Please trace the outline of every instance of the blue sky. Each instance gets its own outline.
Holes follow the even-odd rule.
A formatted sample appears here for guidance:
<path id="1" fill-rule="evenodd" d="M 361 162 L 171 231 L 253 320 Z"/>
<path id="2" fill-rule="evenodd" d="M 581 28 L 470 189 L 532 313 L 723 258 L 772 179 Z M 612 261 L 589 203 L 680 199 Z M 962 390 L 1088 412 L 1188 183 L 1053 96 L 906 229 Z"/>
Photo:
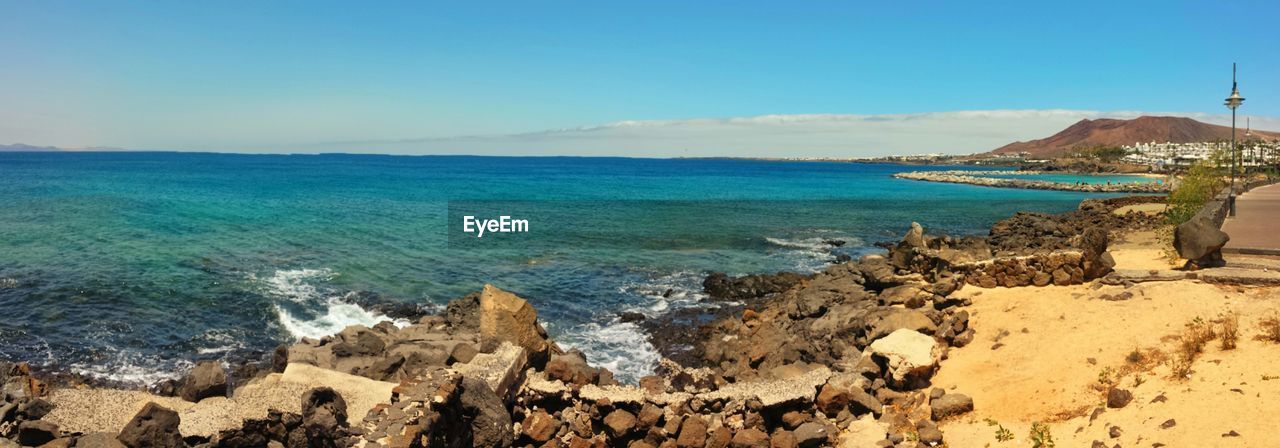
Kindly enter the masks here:
<path id="1" fill-rule="evenodd" d="M 419 142 L 386 149 L 390 152 L 467 152 L 464 136 L 502 136 L 505 152 L 520 153 L 521 135 L 547 136 L 549 130 L 588 129 L 619 122 L 662 123 L 770 115 L 888 115 L 997 110 L 1071 110 L 1077 114 L 990 138 L 1027 138 L 1079 116 L 1104 116 L 1117 111 L 1222 114 L 1232 61 L 1241 63 L 1242 93 L 1249 99 L 1240 111 L 1270 125 L 1280 111 L 1280 2 L 719 2 L 317 2 L 36 2 L 0 0 L 0 141 L 47 145 L 276 152 L 321 147 L 340 151 L 347 142 Z M 721 152 L 746 151 L 745 147 L 666 135 L 635 133 L 622 142 L 650 139 L 647 148 L 716 147 Z M 941 133 L 894 150 L 956 151 Z M 797 156 L 821 139 L 807 130 L 794 139 Z M 609 140 L 566 152 L 613 153 Z M 848 153 L 875 152 L 874 143 L 849 143 Z M 820 142 L 839 150 L 843 141 Z M 537 151 L 557 153 L 555 143 Z"/>

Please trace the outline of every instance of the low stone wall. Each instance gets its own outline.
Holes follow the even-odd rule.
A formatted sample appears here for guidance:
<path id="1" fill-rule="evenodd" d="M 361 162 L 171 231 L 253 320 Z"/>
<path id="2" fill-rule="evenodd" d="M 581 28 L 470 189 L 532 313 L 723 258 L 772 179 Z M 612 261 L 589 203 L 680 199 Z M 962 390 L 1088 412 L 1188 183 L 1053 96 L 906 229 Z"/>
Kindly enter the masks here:
<path id="1" fill-rule="evenodd" d="M 1075 250 L 1065 250 L 1027 256 L 1003 257 L 971 263 L 966 263 L 953 266 L 954 271 L 963 273 L 966 284 L 987 288 L 1002 287 L 1045 286 L 1052 284 L 1062 286 L 1082 283 L 1086 282 L 1083 252 Z"/>
<path id="2" fill-rule="evenodd" d="M 1087 192 L 1116 193 L 1166 193 L 1171 190 L 1169 184 L 1152 182 L 1140 183 L 1093 184 L 1076 184 L 1036 180 L 984 177 L 982 175 L 1005 174 L 1009 172 L 995 172 L 985 171 L 981 172 L 959 171 L 916 171 L 893 174 L 895 178 L 923 181 L 965 184 L 994 187 Z M 1021 174 L 1036 174 L 1031 172 L 1017 172 Z"/>

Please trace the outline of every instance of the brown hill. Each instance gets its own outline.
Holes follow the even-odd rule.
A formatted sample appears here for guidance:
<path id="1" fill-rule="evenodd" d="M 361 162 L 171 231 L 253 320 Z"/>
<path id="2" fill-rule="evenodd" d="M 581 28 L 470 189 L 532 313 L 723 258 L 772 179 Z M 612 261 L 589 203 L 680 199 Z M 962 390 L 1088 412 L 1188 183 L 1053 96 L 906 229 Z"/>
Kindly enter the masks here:
<path id="1" fill-rule="evenodd" d="M 1212 125 L 1183 117 L 1165 117 L 1143 116 L 1131 120 L 1115 119 L 1084 119 L 1047 138 L 1023 142 L 1014 142 L 991 152 L 995 154 L 1026 152 L 1032 157 L 1049 158 L 1061 156 L 1072 150 L 1102 146 L 1115 146 L 1130 145 L 1140 142 L 1155 142 L 1190 143 L 1231 139 L 1231 128 L 1227 126 Z M 1280 139 L 1280 134 L 1254 130 L 1251 136 L 1269 141 Z M 1237 139 L 1243 139 L 1244 129 L 1237 128 Z"/>

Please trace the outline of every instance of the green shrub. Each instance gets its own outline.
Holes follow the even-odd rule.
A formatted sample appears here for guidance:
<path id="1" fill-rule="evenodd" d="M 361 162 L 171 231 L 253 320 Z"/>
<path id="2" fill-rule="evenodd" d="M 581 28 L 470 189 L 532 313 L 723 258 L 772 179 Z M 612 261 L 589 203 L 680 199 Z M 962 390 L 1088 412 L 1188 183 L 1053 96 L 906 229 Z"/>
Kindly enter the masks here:
<path id="1" fill-rule="evenodd" d="M 1228 184 L 1224 179 L 1229 173 L 1226 167 L 1228 159 L 1224 151 L 1217 151 L 1208 159 L 1197 163 L 1189 168 L 1176 187 L 1169 195 L 1166 217 L 1168 224 L 1176 226 L 1190 220 L 1203 206 L 1207 201 L 1211 199 Z"/>
<path id="2" fill-rule="evenodd" d="M 1052 435 L 1048 426 L 1039 422 L 1033 422 L 1029 436 L 1033 448 L 1054 448 L 1055 444 Z"/>

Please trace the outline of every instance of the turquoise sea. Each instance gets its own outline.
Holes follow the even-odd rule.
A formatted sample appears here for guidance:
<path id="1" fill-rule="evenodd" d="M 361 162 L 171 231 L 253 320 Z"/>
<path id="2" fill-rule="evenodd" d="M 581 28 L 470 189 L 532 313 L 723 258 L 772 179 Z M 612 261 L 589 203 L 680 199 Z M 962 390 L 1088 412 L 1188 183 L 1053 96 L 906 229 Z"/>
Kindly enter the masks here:
<path id="1" fill-rule="evenodd" d="M 412 303 L 430 311 L 489 282 L 531 300 L 553 337 L 630 380 L 647 372 L 658 357 L 636 325 L 619 322 L 616 314 L 627 309 L 655 316 L 680 307 L 709 306 L 699 284 L 711 270 L 737 274 L 786 270 L 813 272 L 842 253 L 854 256 L 875 251 L 874 242 L 897 240 L 915 220 L 931 233 L 982 234 L 995 221 L 1020 210 L 1058 212 L 1071 209 L 1089 195 L 1070 192 L 1003 189 L 893 179 L 895 171 L 956 168 L 846 163 L 692 159 L 432 157 L 352 155 L 240 155 L 192 153 L 85 153 L 0 153 L 0 358 L 30 361 L 39 366 L 138 384 L 175 376 L 193 360 L 259 358 L 279 344 L 305 336 L 323 336 L 355 323 L 372 324 L 382 319 L 379 305 Z M 529 233 L 474 237 L 459 230 L 459 217 L 473 213 L 482 216 L 509 214 L 530 220 Z"/>

